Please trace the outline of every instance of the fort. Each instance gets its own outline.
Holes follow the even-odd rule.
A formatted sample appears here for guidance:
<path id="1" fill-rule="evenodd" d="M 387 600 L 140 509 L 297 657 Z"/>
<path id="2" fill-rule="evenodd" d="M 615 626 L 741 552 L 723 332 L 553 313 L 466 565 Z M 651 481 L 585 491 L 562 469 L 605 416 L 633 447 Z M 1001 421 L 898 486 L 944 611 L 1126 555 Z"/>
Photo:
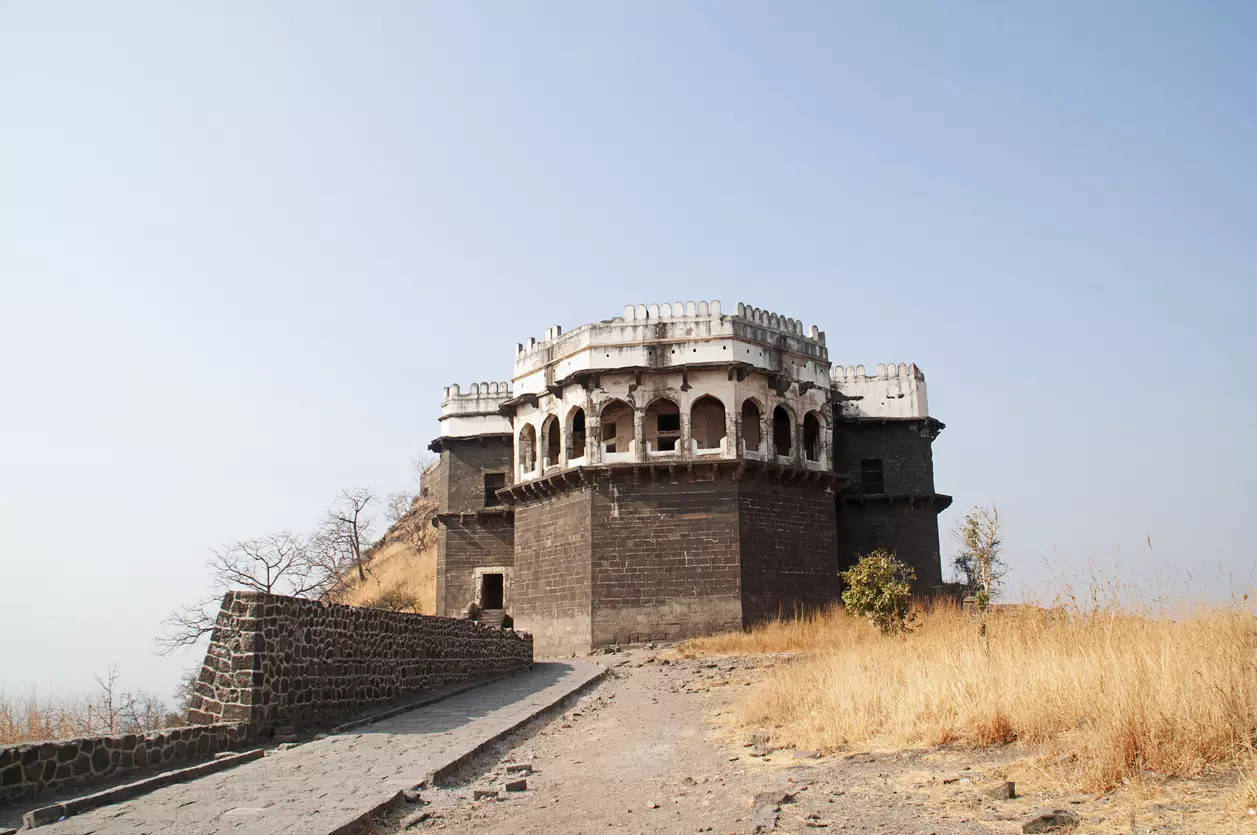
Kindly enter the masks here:
<path id="1" fill-rule="evenodd" d="M 558 325 L 516 347 L 511 380 L 447 386 L 442 399 L 439 435 L 429 446 L 440 458 L 424 474 L 423 491 L 439 503 L 436 614 L 450 617 L 472 609 L 484 623 L 510 617 L 516 628 L 533 634 L 538 655 L 563 655 L 636 640 L 673 639 L 747 626 L 764 619 L 814 609 L 839 599 L 841 571 L 873 548 L 889 548 L 916 570 L 915 592 L 925 594 L 942 583 L 937 515 L 952 499 L 935 491 L 931 445 L 944 425 L 929 415 L 924 375 L 914 364 L 832 365 L 824 332 L 788 317 L 740 303 L 727 312 L 715 300 L 627 306 L 621 315 L 564 332 Z"/>

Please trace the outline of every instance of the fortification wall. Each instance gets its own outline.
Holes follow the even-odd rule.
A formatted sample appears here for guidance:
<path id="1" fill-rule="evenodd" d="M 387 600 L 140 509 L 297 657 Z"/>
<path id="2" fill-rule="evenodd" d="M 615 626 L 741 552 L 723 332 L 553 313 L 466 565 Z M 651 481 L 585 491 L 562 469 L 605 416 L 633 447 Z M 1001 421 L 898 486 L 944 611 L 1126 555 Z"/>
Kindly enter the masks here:
<path id="1" fill-rule="evenodd" d="M 738 561 L 738 484 L 727 478 L 715 479 L 710 471 L 699 471 L 692 478 L 685 474 L 634 484 L 631 477 L 619 482 L 605 476 L 598 479 L 592 506 L 592 643 L 594 647 L 645 640 L 668 640 L 741 628 L 742 623 Z"/>
<path id="2" fill-rule="evenodd" d="M 750 480 L 742 483 L 739 494 L 740 550 L 743 625 L 778 617 L 788 617 L 822 608 L 838 601 L 841 592 L 836 547 L 836 519 L 833 495 L 815 487 Z"/>
<path id="3" fill-rule="evenodd" d="M 890 363 L 876 365 L 873 375 L 866 374 L 864 365 L 848 366 L 834 365 L 830 373 L 830 384 L 837 393 L 841 417 L 847 418 L 924 418 L 928 416 L 928 401 L 924 374 L 915 364 Z"/>
<path id="4" fill-rule="evenodd" d="M 33 742 L 0 748 L 0 804 L 35 797 L 47 792 L 85 786 L 105 780 L 207 758 L 216 753 L 237 748 L 253 739 L 253 729 L 246 723 L 223 723 L 170 729 L 144 734 L 122 734 Z"/>
<path id="5" fill-rule="evenodd" d="M 591 528 L 591 497 L 589 488 L 577 488 L 564 494 L 517 507 L 514 519 L 516 553 L 512 581 L 512 612 L 516 625 L 535 636 L 538 655 L 551 657 L 588 652 L 591 646 L 591 567 L 589 555 Z"/>
<path id="6" fill-rule="evenodd" d="M 508 630 L 484 627 L 470 621 L 340 605 L 260 593 L 235 591 L 226 594 L 188 713 L 191 723 L 244 722 L 261 732 L 283 724 L 301 727 L 326 723 L 432 688 L 526 669 L 532 662 L 532 636 Z"/>
<path id="7" fill-rule="evenodd" d="M 719 301 L 692 301 L 624 307 L 623 315 L 605 321 L 583 325 L 566 333 L 558 325 L 547 329 L 545 337 L 517 345 L 513 381 L 514 394 L 536 394 L 578 372 L 632 368 L 659 368 L 738 362 L 772 372 L 779 372 L 821 388 L 829 386 L 829 364 L 825 336 L 816 326 L 806 327 L 798 320 L 740 303 L 730 312 L 724 312 Z"/>

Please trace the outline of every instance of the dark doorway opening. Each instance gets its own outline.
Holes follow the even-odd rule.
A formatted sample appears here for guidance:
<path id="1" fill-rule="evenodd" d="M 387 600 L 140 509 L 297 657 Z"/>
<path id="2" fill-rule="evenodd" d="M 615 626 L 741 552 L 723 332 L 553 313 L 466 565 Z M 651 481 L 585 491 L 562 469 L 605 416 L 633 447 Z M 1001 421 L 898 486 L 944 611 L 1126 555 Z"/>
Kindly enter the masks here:
<path id="1" fill-rule="evenodd" d="M 504 578 L 502 573 L 486 573 L 481 576 L 481 601 L 480 605 L 482 609 L 504 609 Z"/>

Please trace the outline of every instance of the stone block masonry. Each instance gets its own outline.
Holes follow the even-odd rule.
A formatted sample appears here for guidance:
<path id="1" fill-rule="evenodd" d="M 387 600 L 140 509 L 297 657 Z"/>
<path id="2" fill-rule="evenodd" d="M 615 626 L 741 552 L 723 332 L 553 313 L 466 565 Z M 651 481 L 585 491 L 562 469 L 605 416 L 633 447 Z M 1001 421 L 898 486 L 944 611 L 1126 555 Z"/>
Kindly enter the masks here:
<path id="1" fill-rule="evenodd" d="M 220 724 L 169 729 L 146 734 L 128 734 L 36 742 L 0 748 L 0 804 L 35 797 L 45 792 L 82 786 L 112 778 L 209 757 L 216 753 L 237 748 L 251 740 L 251 728 L 244 723 Z"/>
<path id="2" fill-rule="evenodd" d="M 37 742 L 0 748 L 0 804 L 139 772 L 198 760 L 266 738 L 276 726 L 302 727 L 326 723 L 443 686 L 525 670 L 532 665 L 532 636 L 454 619 L 327 604 L 309 600 L 240 591 L 226 594 L 188 712 L 189 726 L 156 732 Z"/>
<path id="3" fill-rule="evenodd" d="M 213 637 L 188 710 L 189 723 L 242 722 L 260 734 L 279 726 L 307 727 L 325 724 L 432 688 L 524 670 L 533 662 L 532 636 L 455 619 L 338 605 L 254 592 L 235 591 L 225 595 Z"/>

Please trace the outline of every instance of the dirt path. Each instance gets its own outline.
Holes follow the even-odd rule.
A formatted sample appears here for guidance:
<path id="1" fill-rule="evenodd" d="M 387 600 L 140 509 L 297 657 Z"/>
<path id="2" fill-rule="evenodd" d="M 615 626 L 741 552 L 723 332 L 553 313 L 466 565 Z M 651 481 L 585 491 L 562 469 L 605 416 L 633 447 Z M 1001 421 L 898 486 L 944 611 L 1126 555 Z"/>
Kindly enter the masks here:
<path id="1" fill-rule="evenodd" d="M 904 780 L 921 769 L 938 770 L 921 754 L 815 759 L 791 751 L 765 755 L 740 740 L 719 736 L 712 721 L 733 695 L 779 659 L 661 660 L 648 649 L 599 658 L 614 665 L 615 676 L 529 736 L 527 731 L 467 768 L 459 786 L 423 792 L 426 805 L 403 810 L 381 824 L 380 831 L 428 828 L 488 832 L 747 832 L 759 829 L 926 833 L 1018 832 L 1025 813 L 1017 801 L 990 802 L 948 821 L 931 811 L 929 791 L 905 789 Z M 525 792 L 501 792 L 503 782 L 522 776 L 528 781 Z M 508 766 L 530 764 L 532 773 L 507 774 Z M 498 796 L 475 800 L 475 791 L 498 790 Z"/>
<path id="2" fill-rule="evenodd" d="M 379 823 L 378 833 L 440 829 L 453 831 L 562 833 L 617 832 L 708 832 L 721 833 L 831 831 L 878 833 L 1021 833 L 1022 824 L 1045 810 L 1064 809 L 1080 817 L 1080 832 L 1255 832 L 1254 820 L 1219 800 L 1227 790 L 1221 782 L 1183 781 L 1166 792 L 1142 795 L 1135 789 L 1098 797 L 1071 793 L 1043 782 L 1027 753 L 1014 745 L 992 750 L 948 749 L 887 752 L 855 752 L 820 759 L 797 751 L 767 751 L 727 729 L 721 716 L 731 701 L 764 676 L 769 666 L 791 662 L 785 657 L 720 658 L 701 660 L 668 659 L 669 653 L 642 648 L 596 658 L 615 673 L 553 719 L 540 720 L 467 765 L 448 788 L 423 790 L 421 803 L 401 809 Z M 1000 800 L 989 793 L 1008 779 L 1017 781 L 1019 797 Z M 528 783 L 525 791 L 502 792 L 504 782 L 522 778 Z M 498 793 L 476 800 L 476 791 Z"/>

